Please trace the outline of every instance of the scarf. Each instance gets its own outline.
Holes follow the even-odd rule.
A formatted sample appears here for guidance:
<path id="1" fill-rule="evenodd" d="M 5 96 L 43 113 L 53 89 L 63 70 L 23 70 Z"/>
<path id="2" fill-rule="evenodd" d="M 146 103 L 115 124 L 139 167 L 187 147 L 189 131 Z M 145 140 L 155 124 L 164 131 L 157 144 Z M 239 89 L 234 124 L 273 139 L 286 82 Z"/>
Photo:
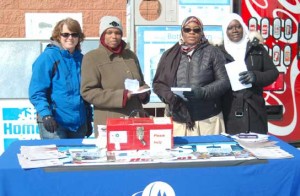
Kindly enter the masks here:
<path id="1" fill-rule="evenodd" d="M 124 41 L 122 40 L 120 44 L 115 48 L 112 48 L 107 45 L 104 40 L 105 39 L 104 36 L 106 34 L 102 34 L 101 38 L 100 39 L 100 43 L 106 48 L 110 51 L 115 54 L 119 54 L 123 51 L 124 47 Z"/>
<path id="2" fill-rule="evenodd" d="M 184 53 L 192 53 L 195 49 L 196 48 L 202 43 L 207 42 L 207 40 L 204 34 L 203 29 L 203 25 L 202 21 L 198 18 L 194 16 L 189 16 L 191 17 L 187 17 L 183 22 L 181 26 L 181 33 L 179 43 L 181 46 L 181 51 Z M 190 45 L 186 44 L 183 38 L 183 28 L 191 22 L 193 22 L 199 25 L 200 29 L 201 29 L 200 33 L 200 37 L 199 42 L 194 44 L 195 45 Z"/>
<path id="3" fill-rule="evenodd" d="M 160 74 L 155 74 L 153 81 L 153 86 L 156 93 L 160 95 L 161 99 L 170 106 L 170 109 L 174 120 L 180 122 L 185 122 L 188 129 L 192 129 L 195 123 L 192 119 L 188 111 L 187 107 L 185 103 L 182 99 L 177 98 L 170 89 L 171 87 L 175 86 L 176 82 L 176 76 L 180 61 L 181 57 L 181 46 L 177 43 L 164 53 L 158 65 L 157 72 Z M 174 119 L 177 117 L 182 119 Z"/>

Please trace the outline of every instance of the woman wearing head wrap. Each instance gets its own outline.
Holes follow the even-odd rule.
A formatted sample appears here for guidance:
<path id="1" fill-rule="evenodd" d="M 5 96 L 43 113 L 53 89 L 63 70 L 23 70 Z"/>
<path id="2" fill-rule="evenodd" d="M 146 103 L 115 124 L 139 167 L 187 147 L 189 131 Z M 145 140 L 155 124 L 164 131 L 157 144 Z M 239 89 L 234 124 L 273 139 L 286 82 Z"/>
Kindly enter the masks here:
<path id="1" fill-rule="evenodd" d="M 166 105 L 166 114 L 172 116 L 174 123 L 174 136 L 191 136 L 202 135 L 219 134 L 225 130 L 221 108 L 221 104 L 220 97 L 228 90 L 230 86 L 224 65 L 225 60 L 220 50 L 209 44 L 204 34 L 202 22 L 196 16 L 190 16 L 183 21 L 181 28 L 181 40 L 164 53 L 161 58 L 153 82 L 153 90 Z M 183 97 L 177 96 L 171 91 L 171 87 L 190 87 L 192 91 L 183 93 Z"/>
<path id="2" fill-rule="evenodd" d="M 275 81 L 278 76 L 278 71 L 261 42 L 262 42 L 262 38 L 260 34 L 256 32 L 249 32 L 247 27 L 240 16 L 237 14 L 233 13 L 228 16 L 223 24 L 224 45 L 220 46 L 224 53 L 227 62 L 235 61 L 240 64 L 246 64 L 248 71 L 241 72 L 239 80 L 244 84 L 252 84 L 251 88 L 235 91 L 230 90 L 224 95 L 223 102 L 223 110 L 226 132 L 230 134 L 234 134 L 246 132 L 267 133 L 268 131 L 267 120 L 267 116 L 263 94 L 263 88 Z"/>
<path id="3" fill-rule="evenodd" d="M 100 21 L 100 26 L 99 30 L 100 38 L 100 47 L 84 55 L 81 76 L 82 74 L 81 93 L 83 98 L 94 106 L 94 115 L 95 135 L 98 136 L 97 125 L 106 125 L 106 118 L 116 118 L 128 116 L 133 110 L 142 109 L 142 104 L 148 103 L 150 98 L 150 91 L 139 94 L 134 94 L 130 91 L 125 89 L 124 81 L 127 79 L 134 79 L 138 81 L 140 90 L 149 87 L 145 82 L 138 60 L 135 54 L 130 50 L 122 39 L 123 31 L 121 23 L 117 17 L 111 16 L 104 16 Z"/>

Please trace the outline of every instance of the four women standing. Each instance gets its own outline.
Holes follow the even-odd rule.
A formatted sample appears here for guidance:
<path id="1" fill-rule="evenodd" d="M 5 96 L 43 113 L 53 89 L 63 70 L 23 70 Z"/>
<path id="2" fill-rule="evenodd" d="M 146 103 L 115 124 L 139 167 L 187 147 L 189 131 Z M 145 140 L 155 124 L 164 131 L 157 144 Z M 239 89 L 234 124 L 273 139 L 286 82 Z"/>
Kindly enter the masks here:
<path id="1" fill-rule="evenodd" d="M 166 105 L 166 115 L 172 116 L 174 123 L 174 136 L 188 136 L 218 134 L 225 132 L 232 134 L 247 132 L 267 133 L 267 117 L 263 95 L 263 87 L 268 85 L 275 81 L 278 75 L 278 71 L 260 41 L 258 36 L 250 36 L 247 28 L 239 15 L 232 13 L 223 25 L 224 45 L 220 46 L 221 50 L 209 44 L 205 37 L 201 20 L 194 16 L 187 17 L 182 23 L 180 40 L 162 55 L 153 82 L 153 90 Z M 94 106 L 95 125 L 105 125 L 107 118 L 115 118 L 127 116 L 134 110 L 143 108 L 142 104 L 149 103 L 150 92 L 135 94 L 125 88 L 124 80 L 133 79 L 138 81 L 140 89 L 150 88 L 145 81 L 136 55 L 130 50 L 122 39 L 123 29 L 120 20 L 113 16 L 106 16 L 101 19 L 99 31 L 100 39 L 100 47 L 89 52 L 83 57 L 80 51 L 80 44 L 83 40 L 84 36 L 77 21 L 70 19 L 60 21 L 53 31 L 52 42 L 35 62 L 33 66 L 33 72 L 29 90 L 30 99 L 41 118 L 40 130 L 42 138 L 53 138 L 84 137 L 91 128 L 92 114 L 90 104 Z M 252 88 L 232 92 L 224 64 L 233 61 L 247 65 L 247 71 L 240 73 L 240 82 L 245 84 L 252 83 Z M 179 96 L 172 92 L 171 87 L 191 88 L 191 91 L 183 92 L 183 96 Z M 82 70 L 80 65 L 83 58 Z M 98 133 L 96 126 L 95 137 Z M 224 127 L 223 114 L 225 121 Z"/>

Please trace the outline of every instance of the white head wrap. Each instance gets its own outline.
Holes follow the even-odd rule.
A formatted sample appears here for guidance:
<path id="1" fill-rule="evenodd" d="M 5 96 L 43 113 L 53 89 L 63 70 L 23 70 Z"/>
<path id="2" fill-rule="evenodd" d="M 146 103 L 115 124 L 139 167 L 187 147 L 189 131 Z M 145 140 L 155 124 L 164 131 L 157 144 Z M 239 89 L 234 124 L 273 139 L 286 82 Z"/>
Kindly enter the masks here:
<path id="1" fill-rule="evenodd" d="M 244 60 L 248 38 L 249 31 L 248 28 L 241 17 L 241 16 L 235 13 L 230 13 L 225 19 L 222 26 L 224 41 L 224 46 L 226 50 L 235 60 L 236 61 L 244 61 Z M 228 25 L 234 20 L 235 20 L 239 21 L 243 29 L 243 35 L 242 39 L 238 42 L 233 42 L 230 40 L 229 39 L 226 32 Z"/>

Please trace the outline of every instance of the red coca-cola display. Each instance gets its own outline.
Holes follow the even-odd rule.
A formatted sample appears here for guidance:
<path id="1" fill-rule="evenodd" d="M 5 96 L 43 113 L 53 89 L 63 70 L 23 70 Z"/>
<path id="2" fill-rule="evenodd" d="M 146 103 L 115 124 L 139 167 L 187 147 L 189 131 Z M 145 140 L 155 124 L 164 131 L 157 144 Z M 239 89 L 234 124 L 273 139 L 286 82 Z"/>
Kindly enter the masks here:
<path id="1" fill-rule="evenodd" d="M 299 29 L 300 14 L 299 12 L 300 2 L 292 0 L 275 1 L 271 0 L 242 0 L 240 8 L 240 13 L 250 30 L 256 28 L 256 30 L 260 31 L 264 39 L 264 44 L 268 47 L 270 56 L 280 72 L 280 77 L 271 85 L 264 89 L 264 96 L 268 106 L 269 117 L 269 133 L 274 135 L 286 141 L 291 143 L 300 141 L 300 70 L 299 59 L 300 57 L 299 42 L 300 36 Z M 257 28 L 255 25 L 257 20 Z"/>

